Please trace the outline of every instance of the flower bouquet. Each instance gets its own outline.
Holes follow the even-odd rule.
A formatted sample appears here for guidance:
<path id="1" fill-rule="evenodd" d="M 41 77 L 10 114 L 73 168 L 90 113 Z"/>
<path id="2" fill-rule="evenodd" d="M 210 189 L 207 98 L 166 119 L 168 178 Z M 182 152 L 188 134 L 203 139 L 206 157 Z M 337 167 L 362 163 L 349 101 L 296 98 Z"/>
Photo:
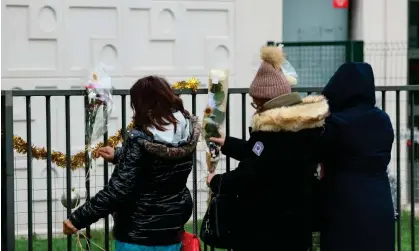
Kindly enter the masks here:
<path id="1" fill-rule="evenodd" d="M 102 66 L 91 72 L 87 82 L 84 86 L 88 101 L 85 108 L 85 112 L 87 117 L 86 121 L 85 136 L 86 141 L 85 151 L 87 151 L 87 155 L 85 159 L 86 166 L 86 180 L 88 180 L 88 173 L 92 166 L 92 142 L 100 138 L 108 129 L 108 119 L 112 111 L 113 105 L 111 79 Z M 73 187 L 71 194 L 71 203 L 68 204 L 67 193 L 64 193 L 61 197 L 62 204 L 66 209 L 69 205 L 73 209 L 79 205 L 80 201 L 80 196 Z"/>
<path id="2" fill-rule="evenodd" d="M 94 71 L 90 74 L 90 78 L 85 86 L 86 92 L 88 99 L 88 103 L 86 111 L 88 119 L 88 125 L 86 133 L 88 144 L 89 147 L 93 140 L 96 140 L 101 137 L 108 129 L 108 119 L 112 111 L 113 105 L 111 79 L 109 75 L 106 72 L 103 67 L 99 67 L 96 71 Z"/>
<path id="3" fill-rule="evenodd" d="M 228 70 L 211 70 L 209 78 L 208 97 L 208 103 L 204 111 L 203 122 L 203 136 L 207 146 L 206 157 L 207 168 L 210 173 L 213 173 L 215 170 L 220 158 L 220 146 L 214 143 L 209 141 L 209 138 L 214 137 L 221 137 L 220 128 L 223 124 L 225 120 L 228 95 L 228 86 L 229 74 Z"/>

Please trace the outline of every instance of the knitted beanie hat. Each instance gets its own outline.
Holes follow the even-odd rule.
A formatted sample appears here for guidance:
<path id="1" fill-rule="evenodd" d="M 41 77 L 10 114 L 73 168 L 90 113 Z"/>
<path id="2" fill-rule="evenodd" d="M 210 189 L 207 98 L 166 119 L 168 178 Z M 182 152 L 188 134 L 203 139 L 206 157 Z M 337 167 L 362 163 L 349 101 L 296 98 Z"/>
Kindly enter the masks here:
<path id="1" fill-rule="evenodd" d="M 281 67 L 285 60 L 283 52 L 281 47 L 271 46 L 265 46 L 261 48 L 261 58 L 263 61 L 259 68 L 255 77 L 250 87 L 249 92 L 250 96 L 256 99 L 269 100 L 277 97 L 282 95 L 291 93 L 291 86 L 281 68 Z"/>

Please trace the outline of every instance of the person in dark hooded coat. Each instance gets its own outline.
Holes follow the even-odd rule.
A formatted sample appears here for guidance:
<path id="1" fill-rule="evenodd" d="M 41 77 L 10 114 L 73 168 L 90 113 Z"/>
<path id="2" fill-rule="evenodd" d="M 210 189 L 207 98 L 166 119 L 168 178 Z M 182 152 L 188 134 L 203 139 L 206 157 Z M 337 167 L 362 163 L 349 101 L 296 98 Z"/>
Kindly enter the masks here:
<path id="1" fill-rule="evenodd" d="M 394 212 L 388 176 L 386 170 L 391 157 L 391 152 L 394 136 L 392 125 L 389 116 L 384 112 L 376 107 L 374 77 L 372 67 L 366 63 L 344 63 L 336 72 L 324 89 L 322 94 L 328 99 L 331 115 L 326 120 L 326 124 L 331 123 L 339 129 L 335 135 L 334 144 L 326 154 L 323 162 L 324 176 L 322 180 L 323 192 L 321 235 L 321 251 L 395 251 Z"/>

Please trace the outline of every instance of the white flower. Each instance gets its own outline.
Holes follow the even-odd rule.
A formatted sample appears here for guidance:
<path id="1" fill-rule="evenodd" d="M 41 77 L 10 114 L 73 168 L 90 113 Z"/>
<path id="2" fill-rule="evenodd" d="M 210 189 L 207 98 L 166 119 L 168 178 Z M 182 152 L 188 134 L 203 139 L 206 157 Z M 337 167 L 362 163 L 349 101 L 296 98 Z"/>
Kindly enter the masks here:
<path id="1" fill-rule="evenodd" d="M 91 101 L 91 99 L 96 99 L 96 94 L 93 92 L 89 92 L 88 97 Z"/>

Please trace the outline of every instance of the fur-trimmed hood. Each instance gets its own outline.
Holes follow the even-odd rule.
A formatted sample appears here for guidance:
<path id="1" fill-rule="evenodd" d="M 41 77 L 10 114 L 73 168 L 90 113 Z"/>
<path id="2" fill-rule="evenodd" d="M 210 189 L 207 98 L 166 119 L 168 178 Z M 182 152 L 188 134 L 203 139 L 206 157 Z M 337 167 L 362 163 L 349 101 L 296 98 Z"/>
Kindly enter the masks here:
<path id="1" fill-rule="evenodd" d="M 191 131 L 190 136 L 187 141 L 177 146 L 155 141 L 150 137 L 145 135 L 144 133 L 140 132 L 140 142 L 144 147 L 145 150 L 160 157 L 171 159 L 175 159 L 182 158 L 190 154 L 195 151 L 201 132 L 202 128 L 198 121 L 198 117 L 193 116 L 190 119 L 191 126 L 189 127 Z"/>
<path id="2" fill-rule="evenodd" d="M 294 105 L 270 109 L 254 115 L 252 121 L 252 131 L 269 131 L 274 132 L 285 131 L 296 132 L 305 129 L 324 127 L 325 119 L 328 115 L 329 109 L 328 103 L 325 97 L 321 95 L 314 95 L 303 98 L 301 103 Z"/>

